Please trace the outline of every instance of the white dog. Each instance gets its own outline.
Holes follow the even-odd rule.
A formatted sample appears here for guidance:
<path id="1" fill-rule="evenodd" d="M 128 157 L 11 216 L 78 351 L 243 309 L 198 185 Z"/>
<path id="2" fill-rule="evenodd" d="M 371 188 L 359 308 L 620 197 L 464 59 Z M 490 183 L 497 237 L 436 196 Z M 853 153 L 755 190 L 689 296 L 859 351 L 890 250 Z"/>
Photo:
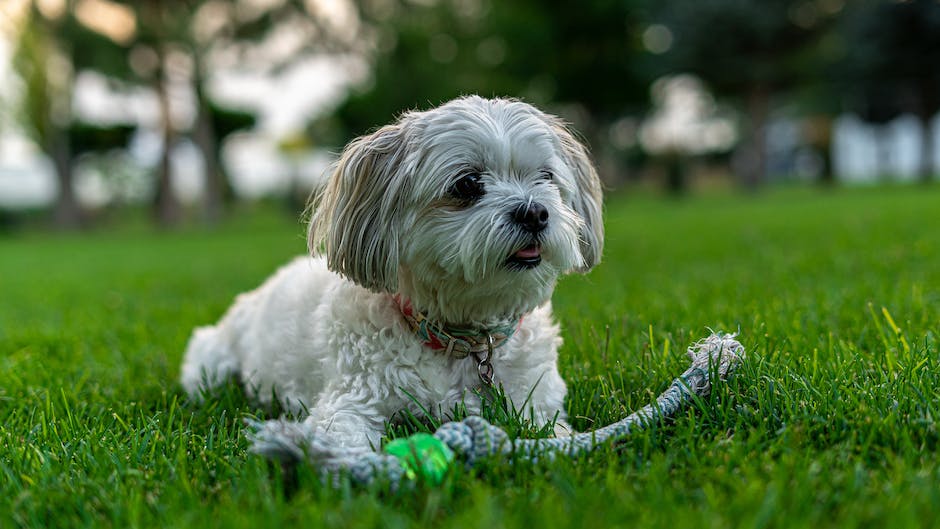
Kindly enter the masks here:
<path id="1" fill-rule="evenodd" d="M 314 433 L 345 447 L 378 446 L 386 422 L 398 411 L 446 413 L 462 402 L 471 413 L 480 412 L 479 388 L 497 383 L 528 418 L 542 425 L 556 418 L 556 435 L 569 432 L 563 405 L 567 388 L 556 367 L 560 333 L 551 316 L 550 298 L 558 276 L 571 271 L 589 271 L 599 260 L 602 251 L 601 184 L 585 150 L 558 119 L 520 101 L 471 96 L 454 100 L 433 110 L 405 113 L 398 122 L 349 143 L 315 204 L 308 241 L 314 256 L 297 258 L 274 274 L 257 290 L 240 296 L 217 325 L 196 329 L 186 350 L 181 383 L 194 399 L 236 374 L 255 398 L 269 404 L 273 394 L 291 412 L 302 414 Z"/>

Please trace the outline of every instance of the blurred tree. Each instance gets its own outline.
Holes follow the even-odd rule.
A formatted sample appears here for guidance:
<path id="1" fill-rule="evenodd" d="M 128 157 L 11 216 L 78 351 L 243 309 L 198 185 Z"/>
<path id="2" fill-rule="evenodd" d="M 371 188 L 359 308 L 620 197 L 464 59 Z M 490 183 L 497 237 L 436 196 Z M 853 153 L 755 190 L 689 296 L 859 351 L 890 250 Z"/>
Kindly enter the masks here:
<path id="1" fill-rule="evenodd" d="M 13 65 L 23 84 L 22 96 L 18 106 L 19 119 L 25 131 L 53 163 L 58 190 L 53 209 L 53 220 L 58 227 L 71 228 L 81 226 L 85 219 L 74 189 L 73 159 L 79 155 L 92 150 L 102 150 L 125 146 L 135 127 L 123 125 L 101 125 L 82 122 L 73 116 L 71 104 L 76 58 L 88 50 L 72 44 L 83 42 L 87 48 L 90 44 L 79 39 L 73 39 L 77 26 L 70 2 L 65 2 L 61 10 L 45 13 L 34 3 L 29 4 L 15 47 Z"/>
<path id="2" fill-rule="evenodd" d="M 343 52 L 355 48 L 358 32 L 357 20 L 335 20 L 336 10 L 322 2 L 291 0 L 260 3 L 248 0 L 65 0 L 54 19 L 45 17 L 35 2 L 31 3 L 31 21 L 44 25 L 41 32 L 23 31 L 24 45 L 42 37 L 54 43 L 57 53 L 49 57 L 60 57 L 56 79 L 39 78 L 36 73 L 48 71 L 35 58 L 21 53 L 23 73 L 32 76 L 31 85 L 47 87 L 45 91 L 28 90 L 34 100 L 31 108 L 42 109 L 67 106 L 71 98 L 73 73 L 90 69 L 107 77 L 113 88 L 148 87 L 156 97 L 163 146 L 155 177 L 154 214 L 159 223 L 172 224 L 181 219 L 181 206 L 172 188 L 170 172 L 171 150 L 183 134 L 189 135 L 203 156 L 206 179 L 203 210 L 207 219 L 216 220 L 234 196 L 220 153 L 225 138 L 234 132 L 254 126 L 256 117 L 251 112 L 223 107 L 207 94 L 208 79 L 217 62 L 227 62 L 228 66 L 252 64 L 259 73 L 281 70 L 317 51 Z M 170 92 L 188 86 L 193 96 L 195 110 L 192 124 L 181 123 L 179 109 L 173 109 Z M 72 157 L 66 151 L 52 146 L 58 136 L 47 134 L 48 126 L 35 129 L 49 136 L 47 152 L 60 152 L 59 161 Z M 270 53 L 271 49 L 283 48 L 285 34 L 296 44 L 279 55 Z M 71 178 L 69 164 L 58 164 L 62 178 Z M 54 95 L 62 102 L 54 106 L 40 100 Z M 67 73 L 66 82 L 51 83 Z M 35 113 L 38 124 L 48 122 Z M 272 47 L 271 40 L 281 41 Z"/>
<path id="3" fill-rule="evenodd" d="M 802 68 L 813 75 L 805 76 L 786 93 L 785 111 L 800 124 L 800 135 L 803 142 L 810 148 L 818 163 L 817 183 L 824 185 L 834 185 L 836 182 L 832 156 L 834 126 L 835 118 L 845 111 L 845 97 L 847 90 L 841 84 L 839 70 L 844 56 L 845 42 L 844 36 L 838 24 L 830 24 L 816 44 L 808 52 L 809 57 L 802 59 Z"/>
<path id="4" fill-rule="evenodd" d="M 172 149 L 177 143 L 183 125 L 176 123 L 170 97 L 171 86 L 186 76 L 181 70 L 190 69 L 189 78 L 195 97 L 196 113 L 193 126 L 193 138 L 202 155 L 205 171 L 205 189 L 203 211 L 211 222 L 219 218 L 224 204 L 232 195 L 225 169 L 220 159 L 220 137 L 216 134 L 212 117 L 212 106 L 206 97 L 203 85 L 204 65 L 203 49 L 192 34 L 192 26 L 196 11 L 204 2 L 193 0 L 126 0 L 120 2 L 133 16 L 134 26 L 127 42 L 110 41 L 110 55 L 118 55 L 117 60 L 100 60 L 104 54 L 92 53 L 83 56 L 86 66 L 112 78 L 135 84 L 147 85 L 157 97 L 160 118 L 161 154 L 155 177 L 155 190 L 153 202 L 155 220 L 164 225 L 176 224 L 180 219 L 182 211 L 179 201 L 172 187 L 171 170 Z M 82 42 L 93 42 L 87 38 Z"/>
<path id="5" fill-rule="evenodd" d="M 389 121 L 404 110 L 439 104 L 459 95 L 474 93 L 486 96 L 514 96 L 551 109 L 572 120 L 595 147 L 600 147 L 610 124 L 625 114 L 636 113 L 646 106 L 648 81 L 636 58 L 642 51 L 639 36 L 646 1 L 640 0 L 606 0 L 580 3 L 576 7 L 560 0 L 543 1 L 521 0 L 511 2 L 442 0 L 438 2 L 396 4 L 373 2 L 362 4 L 362 18 L 375 28 L 372 75 L 367 84 L 351 94 L 330 119 L 338 131 L 332 139 L 341 142 Z"/>
<path id="6" fill-rule="evenodd" d="M 208 214 L 210 218 L 218 214 L 222 203 L 229 203 L 235 198 L 229 176 L 222 162 L 222 149 L 225 139 L 237 132 L 251 129 L 255 127 L 258 118 L 254 113 L 239 109 L 230 108 L 220 105 L 202 94 L 201 99 L 208 106 L 202 112 L 194 134 L 200 147 L 204 151 L 211 150 L 209 157 L 214 165 L 206 171 L 215 171 L 215 177 L 208 176 L 213 179 L 217 186 L 212 195 L 213 204 L 207 206 Z"/>
<path id="7" fill-rule="evenodd" d="M 131 137 L 136 130 L 136 126 L 130 125 L 101 125 L 88 123 L 80 121 L 74 121 L 68 129 L 69 143 L 71 147 L 71 151 L 75 157 L 88 153 L 105 151 L 112 149 L 127 146 Z"/>
<path id="8" fill-rule="evenodd" d="M 181 219 L 181 205 L 172 187 L 171 170 L 171 154 L 177 139 L 178 132 L 174 123 L 169 92 L 172 81 L 170 59 L 174 47 L 186 29 L 186 18 L 191 8 L 191 3 L 183 0 L 163 2 L 156 0 L 141 0 L 125 2 L 133 12 L 136 25 L 132 41 L 119 48 L 128 54 L 120 61 L 105 65 L 97 64 L 97 69 L 114 77 L 142 81 L 151 88 L 156 95 L 159 109 L 162 144 L 161 155 L 157 170 L 155 191 L 153 202 L 155 219 L 162 225 L 173 225 Z M 203 153 L 206 166 L 207 196 L 215 191 L 212 161 Z M 197 101 L 197 114 L 202 108 L 202 101 Z"/>
<path id="9" fill-rule="evenodd" d="M 850 96 L 847 103 L 865 120 L 881 126 L 906 111 L 917 116 L 922 126 L 921 160 L 919 166 L 920 177 L 925 182 L 931 180 L 934 174 L 932 120 L 940 111 L 940 37 L 940 3 L 935 0 L 908 0 L 901 2 L 889 2 L 870 0 L 858 0 L 852 4 L 845 19 L 844 30 L 847 41 L 846 52 L 840 71 L 844 74 L 843 87 Z"/>
<path id="10" fill-rule="evenodd" d="M 170 185 L 170 151 L 182 134 L 189 133 L 202 155 L 206 170 L 205 217 L 216 220 L 233 194 L 221 157 L 222 142 L 233 132 L 254 126 L 255 114 L 222 106 L 211 99 L 206 89 L 211 70 L 222 62 L 229 67 L 251 65 L 258 74 L 280 71 L 316 52 L 347 53 L 357 50 L 360 26 L 352 5 L 347 12 L 328 2 L 289 0 L 261 3 L 250 0 L 64 0 L 47 14 L 39 1 L 30 2 L 28 18 L 18 39 L 16 66 L 26 85 L 22 114 L 31 134 L 55 163 L 63 192 L 55 211 L 62 223 L 75 223 L 80 216 L 72 188 L 71 161 L 76 154 L 70 144 L 71 108 L 74 78 L 80 71 L 93 70 L 105 76 L 113 89 L 148 87 L 157 98 L 163 147 L 155 178 L 154 210 L 156 220 L 169 225 L 181 218 L 180 204 Z M 179 123 L 180 112 L 171 106 L 171 85 L 176 89 L 189 87 L 195 102 L 193 124 Z M 71 135 L 88 136 L 81 141 L 91 144 L 114 135 L 90 131 L 91 124 L 81 124 Z M 285 39 L 294 44 L 285 47 Z"/>
<path id="11" fill-rule="evenodd" d="M 227 108 L 212 100 L 206 89 L 214 63 L 220 56 L 227 55 L 239 64 L 253 64 L 259 73 L 281 70 L 313 53 L 346 51 L 355 45 L 358 28 L 354 20 L 340 25 L 330 18 L 323 3 L 292 0 L 262 3 L 244 0 L 113 0 L 133 10 L 138 25 L 132 41 L 125 49 L 127 54 L 117 75 L 124 78 L 136 77 L 150 84 L 159 97 L 163 126 L 164 146 L 172 146 L 178 132 L 174 129 L 167 90 L 173 81 L 188 83 L 194 96 L 196 109 L 191 135 L 205 162 L 206 183 L 203 208 L 206 219 L 216 221 L 225 207 L 234 197 L 229 177 L 221 158 L 221 148 L 226 137 L 235 132 L 254 126 L 256 118 L 249 111 Z M 157 217 L 170 223 L 178 215 L 169 180 L 169 156 L 165 151 L 159 174 L 156 199 Z M 295 40 L 294 48 L 279 55 L 256 52 L 275 39 L 286 38 Z"/>
<path id="12" fill-rule="evenodd" d="M 19 102 L 20 111 L 18 117 L 26 132 L 53 163 L 58 189 L 53 214 L 55 225 L 62 227 L 74 227 L 80 225 L 82 218 L 81 210 L 75 195 L 67 128 L 70 120 L 70 103 L 72 80 L 60 43 L 56 41 L 54 22 L 42 16 L 35 5 L 31 5 L 24 21 L 16 43 L 12 63 L 23 84 L 22 98 Z"/>
<path id="13" fill-rule="evenodd" d="M 689 183 L 688 172 L 690 158 L 701 162 L 730 152 L 737 140 L 733 124 L 733 114 L 717 105 L 711 93 L 707 91 L 699 78 L 690 74 L 659 77 L 651 86 L 653 106 L 639 129 L 639 139 L 643 147 L 650 156 L 650 162 L 662 172 L 666 190 L 673 195 L 681 195 L 687 188 Z"/>
<path id="14" fill-rule="evenodd" d="M 772 99 L 775 95 L 810 80 L 820 72 L 814 62 L 816 45 L 841 7 L 841 3 L 828 0 L 675 0 L 661 5 L 655 17 L 668 29 L 673 40 L 662 64 L 666 73 L 690 72 L 702 78 L 717 95 L 735 100 L 745 110 L 747 139 L 741 146 L 737 171 L 742 184 L 753 189 L 764 180 L 766 169 L 766 130 L 771 111 Z"/>

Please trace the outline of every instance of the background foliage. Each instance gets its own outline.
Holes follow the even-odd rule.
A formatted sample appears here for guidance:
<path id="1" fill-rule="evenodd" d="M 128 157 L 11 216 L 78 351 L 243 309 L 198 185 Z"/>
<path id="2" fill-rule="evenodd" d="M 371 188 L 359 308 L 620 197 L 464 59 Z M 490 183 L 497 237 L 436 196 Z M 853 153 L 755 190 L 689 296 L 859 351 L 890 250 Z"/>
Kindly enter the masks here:
<path id="1" fill-rule="evenodd" d="M 246 0 L 175 0 L 171 2 L 99 0 L 16 0 L 22 8 L 11 32 L 16 41 L 14 64 L 22 83 L 19 97 L 6 98 L 24 129 L 55 164 L 59 191 L 54 217 L 60 226 L 87 224 L 93 218 L 74 197 L 73 166 L 92 142 L 78 136 L 109 140 L 93 144 L 95 153 L 127 148 L 129 136 L 97 134 L 96 128 L 159 129 L 162 157 L 150 170 L 154 216 L 162 224 L 175 224 L 186 216 L 171 180 L 172 149 L 189 140 L 199 149 L 205 181 L 201 201 L 192 207 L 207 221 L 219 220 L 235 199 L 223 147 L 236 131 L 258 132 L 257 109 L 230 108 L 210 88 L 215 77 L 234 68 L 274 76 L 314 57 L 330 57 L 359 66 L 332 74 L 355 80 L 340 99 L 311 116 L 307 128 L 275 139 L 292 161 L 312 148 L 336 151 L 352 138 L 386 123 L 405 110 L 426 108 L 463 94 L 520 97 L 570 120 L 590 144 L 609 186 L 641 181 L 660 182 L 673 192 L 682 192 L 695 182 L 703 164 L 751 191 L 769 182 L 768 131 L 775 120 L 788 119 L 799 125 L 799 147 L 819 160 L 815 178 L 827 183 L 835 182 L 831 160 L 833 120 L 849 112 L 879 127 L 884 158 L 890 157 L 889 122 L 904 113 L 920 120 L 919 179 L 929 182 L 935 173 L 933 121 L 940 108 L 940 82 L 935 65 L 940 53 L 940 4 L 933 0 L 759 0 L 589 1 L 574 7 L 562 2 L 467 0 L 368 0 L 340 2 L 285 0 L 259 3 Z M 690 74 L 697 76 L 734 124 L 737 141 L 706 154 L 678 141 L 655 148 L 642 142 L 641 125 L 656 113 L 663 80 Z M 114 90 L 152 94 L 160 123 L 87 123 L 70 105 L 75 79 L 85 71 L 104 75 Z M 82 13 L 90 4 L 107 5 L 123 14 L 124 25 L 99 26 Z M 189 118 L 181 119 L 177 91 L 187 91 L 195 102 Z"/>

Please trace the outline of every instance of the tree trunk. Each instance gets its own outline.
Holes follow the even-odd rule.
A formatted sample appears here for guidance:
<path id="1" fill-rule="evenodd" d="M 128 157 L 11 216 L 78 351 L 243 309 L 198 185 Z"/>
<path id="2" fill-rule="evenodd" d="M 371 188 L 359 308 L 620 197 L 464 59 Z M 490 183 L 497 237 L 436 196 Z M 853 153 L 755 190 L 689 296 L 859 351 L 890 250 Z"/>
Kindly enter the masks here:
<path id="1" fill-rule="evenodd" d="M 932 127 L 931 116 L 921 116 L 922 129 L 921 140 L 921 149 L 919 173 L 920 182 L 928 183 L 933 179 L 934 171 L 934 156 L 933 147 L 934 139 Z"/>
<path id="2" fill-rule="evenodd" d="M 172 187 L 171 168 L 171 153 L 175 140 L 175 134 L 172 123 L 169 97 L 167 91 L 167 81 L 163 67 L 164 58 L 161 53 L 159 57 L 160 63 L 155 80 L 154 88 L 157 94 L 161 118 L 163 149 L 157 170 L 156 181 L 156 192 L 154 198 L 154 215 L 157 222 L 162 226 L 169 226 L 177 224 L 181 217 L 181 207 Z"/>
<path id="3" fill-rule="evenodd" d="M 834 186 L 836 183 L 836 179 L 833 166 L 831 145 L 826 145 L 818 148 L 817 152 L 820 157 L 821 164 L 819 176 L 819 183 L 825 186 Z"/>
<path id="4" fill-rule="evenodd" d="M 879 182 L 889 182 L 897 177 L 894 174 L 894 159 L 892 155 L 892 136 L 889 124 L 881 124 L 876 126 L 876 150 L 877 148 L 876 177 Z"/>
<path id="5" fill-rule="evenodd" d="M 747 95 L 747 110 L 750 121 L 750 137 L 743 147 L 744 155 L 739 171 L 739 177 L 744 188 L 752 191 L 757 189 L 764 181 L 766 176 L 767 150 L 767 141 L 766 134 L 769 117 L 770 101 L 770 91 L 764 86 L 759 84 L 751 87 Z"/>
<path id="6" fill-rule="evenodd" d="M 940 84 L 934 79 L 925 79 L 918 84 L 919 110 L 919 118 L 922 124 L 921 149 L 921 154 L 919 172 L 920 181 L 924 183 L 930 183 L 935 175 L 934 160 L 934 138 L 932 121 L 940 109 Z"/>
<path id="7" fill-rule="evenodd" d="M 677 151 L 666 154 L 664 158 L 664 162 L 666 174 L 666 188 L 669 194 L 673 196 L 682 196 L 687 190 L 688 185 L 686 176 L 686 169 L 682 154 Z"/>
<path id="8" fill-rule="evenodd" d="M 53 162 L 59 190 L 54 207 L 53 216 L 53 222 L 58 228 L 67 229 L 73 229 L 81 227 L 84 220 L 84 216 L 74 191 L 74 183 L 70 148 L 66 131 L 57 130 L 51 133 L 53 137 L 47 150 Z"/>
<path id="9" fill-rule="evenodd" d="M 204 81 L 200 59 L 197 54 L 193 54 L 194 68 L 194 76 L 193 80 L 197 106 L 197 114 L 194 135 L 194 140 L 202 155 L 205 166 L 205 190 L 203 204 L 204 209 L 203 213 L 206 220 L 213 223 L 219 220 L 224 212 L 225 207 L 234 197 L 229 179 L 221 159 L 221 146 L 213 126 L 210 104 L 203 88 Z"/>
<path id="10" fill-rule="evenodd" d="M 833 167 L 832 158 L 832 150 L 833 118 L 828 115 L 818 115 L 807 118 L 804 122 L 803 134 L 809 144 L 819 156 L 821 164 L 820 171 L 818 177 L 818 183 L 824 186 L 832 186 L 836 184 L 836 180 Z"/>

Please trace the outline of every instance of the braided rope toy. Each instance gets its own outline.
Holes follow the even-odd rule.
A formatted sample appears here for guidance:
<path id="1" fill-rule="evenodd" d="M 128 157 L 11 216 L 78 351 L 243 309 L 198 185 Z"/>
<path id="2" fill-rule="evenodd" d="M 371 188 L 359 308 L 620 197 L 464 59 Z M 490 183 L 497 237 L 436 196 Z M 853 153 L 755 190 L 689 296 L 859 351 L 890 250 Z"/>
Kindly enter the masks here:
<path id="1" fill-rule="evenodd" d="M 284 420 L 247 421 L 252 431 L 248 435 L 253 444 L 252 452 L 286 463 L 294 463 L 306 460 L 317 468 L 335 484 L 342 475 L 347 475 L 356 483 L 366 485 L 379 478 L 387 480 L 394 490 L 405 481 L 413 483 L 418 480 L 434 484 L 440 484 L 458 456 L 470 467 L 480 459 L 496 454 L 524 458 L 534 462 L 541 457 L 553 458 L 559 455 L 575 456 L 584 453 L 609 440 L 622 438 L 660 419 L 671 416 L 695 398 L 707 395 L 711 389 L 711 377 L 716 375 L 723 380 L 743 358 L 745 351 L 733 334 L 715 333 L 687 348 L 693 364 L 665 390 L 655 401 L 621 420 L 603 428 L 566 437 L 535 439 L 509 439 L 507 433 L 478 416 L 470 416 L 461 421 L 445 423 L 432 434 L 417 434 L 387 443 L 381 452 L 332 446 L 323 439 L 314 435 L 304 423 Z"/>

